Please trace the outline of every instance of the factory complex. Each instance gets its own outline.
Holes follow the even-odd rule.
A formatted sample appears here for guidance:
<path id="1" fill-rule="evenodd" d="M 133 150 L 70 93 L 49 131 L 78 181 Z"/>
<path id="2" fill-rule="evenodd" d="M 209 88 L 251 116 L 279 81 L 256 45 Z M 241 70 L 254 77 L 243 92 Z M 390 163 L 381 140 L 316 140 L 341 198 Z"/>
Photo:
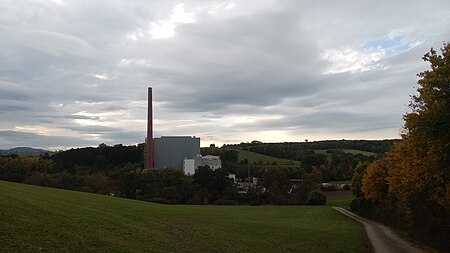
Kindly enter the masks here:
<path id="1" fill-rule="evenodd" d="M 169 167 L 182 170 L 187 175 L 193 175 L 198 167 L 207 165 L 214 170 L 222 167 L 220 157 L 216 156 L 202 156 L 200 150 L 200 138 L 193 136 L 163 136 L 156 138 L 153 137 L 153 113 L 152 88 L 148 87 L 148 104 L 147 127 L 147 132 L 145 158 L 145 169 L 163 169 Z"/>

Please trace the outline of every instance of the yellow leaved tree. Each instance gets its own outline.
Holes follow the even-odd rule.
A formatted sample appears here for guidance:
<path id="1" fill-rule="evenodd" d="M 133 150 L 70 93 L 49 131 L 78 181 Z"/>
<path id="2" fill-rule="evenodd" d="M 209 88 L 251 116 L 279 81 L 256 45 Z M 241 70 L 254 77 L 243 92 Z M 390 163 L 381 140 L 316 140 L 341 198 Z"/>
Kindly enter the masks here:
<path id="1" fill-rule="evenodd" d="M 385 154 L 383 158 L 372 163 L 367 169 L 362 179 L 362 192 L 365 199 L 372 201 L 376 204 L 386 197 L 393 201 L 390 205 L 398 207 L 402 219 L 416 229 L 441 234 L 450 233 L 450 43 L 444 43 L 440 55 L 433 49 L 423 56 L 423 60 L 430 63 L 432 68 L 418 74 L 419 78 L 417 94 L 412 96 L 410 106 L 412 111 L 403 116 L 405 123 L 401 141 L 395 144 L 391 150 Z"/>

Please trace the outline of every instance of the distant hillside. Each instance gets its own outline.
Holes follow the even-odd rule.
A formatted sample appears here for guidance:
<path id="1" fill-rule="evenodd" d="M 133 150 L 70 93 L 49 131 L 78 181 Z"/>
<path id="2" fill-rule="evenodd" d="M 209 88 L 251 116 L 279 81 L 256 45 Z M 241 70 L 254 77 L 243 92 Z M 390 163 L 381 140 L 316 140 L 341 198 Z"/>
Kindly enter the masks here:
<path id="1" fill-rule="evenodd" d="M 48 152 L 47 150 L 31 148 L 32 147 L 17 147 L 6 150 L 0 150 L 1 153 L 43 153 Z"/>
<path id="2" fill-rule="evenodd" d="M 329 150 L 342 150 L 346 153 L 355 153 L 363 154 L 367 156 L 382 154 L 391 148 L 394 142 L 399 140 L 326 140 L 328 141 L 300 142 L 268 143 L 264 143 L 259 141 L 253 141 L 250 143 L 245 143 L 230 145 L 225 145 L 228 147 L 251 151 L 257 153 L 275 157 L 283 158 L 293 160 L 300 160 L 301 153 L 310 150 Z M 367 151 L 364 153 L 360 151 Z"/>

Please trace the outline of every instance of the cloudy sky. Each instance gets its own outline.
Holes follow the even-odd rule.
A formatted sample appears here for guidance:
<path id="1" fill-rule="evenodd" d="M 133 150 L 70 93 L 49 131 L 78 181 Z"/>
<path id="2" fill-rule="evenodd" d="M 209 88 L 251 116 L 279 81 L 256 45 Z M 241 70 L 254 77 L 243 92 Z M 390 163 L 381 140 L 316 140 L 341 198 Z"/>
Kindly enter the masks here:
<path id="1" fill-rule="evenodd" d="M 352 0 L 344 1 L 200 0 L 196 1 L 92 0 L 0 0 L 0 150 L 18 146 L 30 146 L 55 150 L 73 147 L 138 143 L 143 142 L 146 134 L 146 109 L 147 87 L 153 86 L 154 100 L 154 136 L 177 135 L 193 135 L 201 137 L 202 146 L 237 143 L 255 140 L 276 142 L 333 139 L 375 139 L 398 138 L 403 124 L 402 115 L 408 111 L 409 96 L 415 92 L 417 73 L 429 67 L 420 58 L 432 47 L 437 48 L 450 39 L 450 0 L 412 1 L 386 1 Z"/>

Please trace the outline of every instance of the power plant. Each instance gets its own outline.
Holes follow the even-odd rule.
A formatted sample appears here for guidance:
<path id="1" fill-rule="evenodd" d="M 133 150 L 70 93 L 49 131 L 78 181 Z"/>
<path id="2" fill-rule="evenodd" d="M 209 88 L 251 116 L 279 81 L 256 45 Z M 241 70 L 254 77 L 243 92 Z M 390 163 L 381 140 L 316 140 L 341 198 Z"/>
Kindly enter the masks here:
<path id="1" fill-rule="evenodd" d="M 200 138 L 196 137 L 186 136 L 162 136 L 159 138 L 154 138 L 153 142 L 154 148 L 154 168 L 163 169 L 169 167 L 179 169 L 183 169 L 183 161 L 186 159 L 190 159 L 198 156 L 201 154 L 200 149 Z"/>
<path id="2" fill-rule="evenodd" d="M 182 170 L 186 173 L 189 169 L 189 174 L 193 174 L 199 165 L 207 165 L 214 169 L 221 166 L 221 162 L 219 157 L 213 159 L 209 155 L 207 159 L 202 159 L 200 148 L 200 138 L 193 136 L 162 136 L 158 138 L 153 138 L 153 97 L 152 88 L 148 87 L 148 101 L 147 124 L 147 132 L 145 156 L 145 169 L 162 169 L 170 167 Z M 195 158 L 195 162 L 187 163 L 192 166 L 186 166 L 185 160 L 194 161 Z M 210 163 L 215 160 L 214 164 Z"/>

